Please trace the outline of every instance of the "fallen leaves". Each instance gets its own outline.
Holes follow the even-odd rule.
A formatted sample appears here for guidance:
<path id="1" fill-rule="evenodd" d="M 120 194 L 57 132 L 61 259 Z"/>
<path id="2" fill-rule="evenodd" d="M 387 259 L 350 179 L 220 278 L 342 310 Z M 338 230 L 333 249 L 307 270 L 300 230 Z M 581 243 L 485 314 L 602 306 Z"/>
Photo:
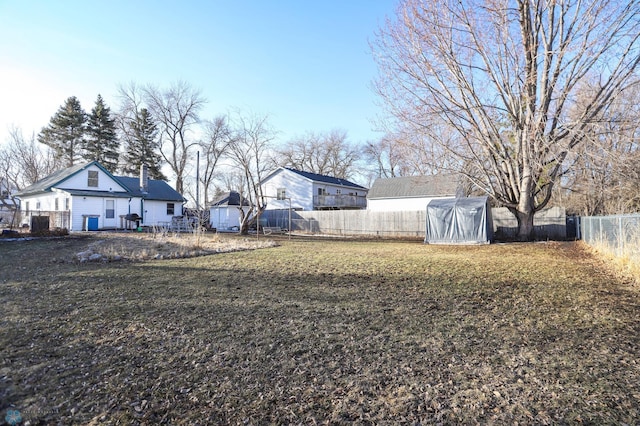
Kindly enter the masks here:
<path id="1" fill-rule="evenodd" d="M 17 407 L 31 423 L 96 424 L 136 424 L 381 423 L 464 424 L 633 423 L 639 416 L 640 374 L 637 362 L 640 345 L 637 293 L 601 270 L 574 244 L 522 244 L 454 248 L 390 242 L 282 241 L 280 247 L 210 256 L 135 263 L 76 264 L 39 262 L 54 250 L 57 256 L 74 253 L 96 241 L 83 239 L 59 244 L 26 242 L 29 254 L 4 252 L 0 283 L 4 314 L 0 321 L 0 411 Z M 7 268 L 19 259 L 24 268 Z"/>

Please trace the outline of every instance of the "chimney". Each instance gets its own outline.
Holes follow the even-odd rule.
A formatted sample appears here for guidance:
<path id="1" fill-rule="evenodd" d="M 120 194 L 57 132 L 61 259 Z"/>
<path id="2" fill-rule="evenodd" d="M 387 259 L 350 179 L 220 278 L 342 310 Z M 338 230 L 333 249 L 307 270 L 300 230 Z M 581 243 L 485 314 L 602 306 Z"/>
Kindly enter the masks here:
<path id="1" fill-rule="evenodd" d="M 146 165 L 145 164 L 141 164 L 140 169 L 140 188 L 142 192 L 148 192 L 148 169 Z"/>

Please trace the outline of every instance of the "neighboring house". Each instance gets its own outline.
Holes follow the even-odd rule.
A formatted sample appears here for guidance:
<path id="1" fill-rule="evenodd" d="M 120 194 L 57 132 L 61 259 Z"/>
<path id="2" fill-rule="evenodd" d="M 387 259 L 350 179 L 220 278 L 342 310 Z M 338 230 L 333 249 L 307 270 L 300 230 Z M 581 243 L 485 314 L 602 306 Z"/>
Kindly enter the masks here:
<path id="1" fill-rule="evenodd" d="M 433 175 L 431 176 L 418 176 L 387 178 L 379 178 L 373 184 L 367 195 L 367 210 L 376 211 L 398 211 L 425 210 L 429 202 L 433 199 L 453 197 L 460 197 L 465 195 L 458 177 L 454 175 Z"/>
<path id="2" fill-rule="evenodd" d="M 113 229 L 136 226 L 148 226 L 171 222 L 173 217 L 182 215 L 185 198 L 162 180 L 151 180 L 147 178 L 146 170 L 142 169 L 140 178 L 114 176 L 96 161 L 88 163 L 78 164 L 54 173 L 16 194 L 21 202 L 22 222 L 32 226 L 34 217 L 48 216 L 49 227 L 62 227 L 73 231 L 107 229 Z"/>
<path id="3" fill-rule="evenodd" d="M 324 175 L 306 172 L 288 168 L 280 167 L 261 181 L 263 194 L 268 197 L 266 210 L 285 209 L 290 208 L 289 201 L 291 202 L 291 208 L 297 210 L 333 210 L 366 209 L 366 197 L 368 189 L 346 180 Z"/>
<path id="4" fill-rule="evenodd" d="M 218 231 L 239 230 L 240 222 L 240 209 L 241 197 L 239 193 L 235 191 L 231 191 L 222 194 L 212 201 L 209 207 L 210 214 L 209 221 L 212 228 L 216 228 Z M 248 212 L 248 207 L 246 201 L 243 200 L 243 211 Z"/>

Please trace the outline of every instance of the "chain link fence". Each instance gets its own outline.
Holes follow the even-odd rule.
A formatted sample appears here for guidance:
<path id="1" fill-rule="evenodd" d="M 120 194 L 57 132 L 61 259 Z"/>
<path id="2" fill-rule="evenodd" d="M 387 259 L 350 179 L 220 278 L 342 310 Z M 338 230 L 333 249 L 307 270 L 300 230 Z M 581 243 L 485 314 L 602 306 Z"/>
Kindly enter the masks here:
<path id="1" fill-rule="evenodd" d="M 640 214 L 634 214 L 630 215 L 619 215 L 607 216 L 585 217 L 580 217 L 581 225 L 580 223 L 581 236 L 584 241 L 593 246 L 604 247 L 617 256 L 640 256 Z"/>

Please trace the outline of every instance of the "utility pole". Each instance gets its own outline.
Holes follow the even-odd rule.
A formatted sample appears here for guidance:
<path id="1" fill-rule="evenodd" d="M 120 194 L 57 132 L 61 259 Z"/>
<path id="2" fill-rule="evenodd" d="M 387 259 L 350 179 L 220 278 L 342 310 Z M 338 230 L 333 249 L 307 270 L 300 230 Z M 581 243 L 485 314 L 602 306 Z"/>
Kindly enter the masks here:
<path id="1" fill-rule="evenodd" d="M 199 195 L 199 164 L 200 156 L 199 151 L 197 151 L 196 172 L 196 209 L 199 215 L 200 212 Z"/>

